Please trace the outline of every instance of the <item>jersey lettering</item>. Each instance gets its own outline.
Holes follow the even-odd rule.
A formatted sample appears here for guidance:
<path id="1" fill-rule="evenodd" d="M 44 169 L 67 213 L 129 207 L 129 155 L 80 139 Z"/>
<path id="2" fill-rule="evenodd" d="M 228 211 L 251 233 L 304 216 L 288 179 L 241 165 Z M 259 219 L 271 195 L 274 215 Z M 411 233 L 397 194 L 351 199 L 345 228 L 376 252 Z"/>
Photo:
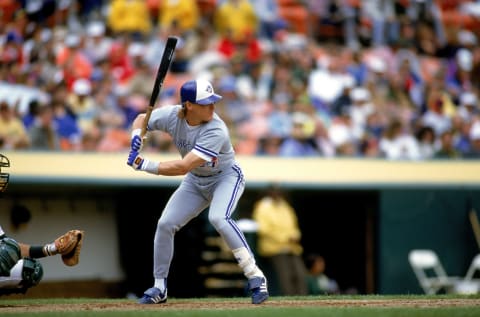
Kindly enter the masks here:
<path id="1" fill-rule="evenodd" d="M 190 150 L 192 147 L 190 142 L 189 142 L 185 139 L 180 139 L 178 140 L 177 140 L 176 144 L 179 149 L 183 148 L 184 149 Z"/>

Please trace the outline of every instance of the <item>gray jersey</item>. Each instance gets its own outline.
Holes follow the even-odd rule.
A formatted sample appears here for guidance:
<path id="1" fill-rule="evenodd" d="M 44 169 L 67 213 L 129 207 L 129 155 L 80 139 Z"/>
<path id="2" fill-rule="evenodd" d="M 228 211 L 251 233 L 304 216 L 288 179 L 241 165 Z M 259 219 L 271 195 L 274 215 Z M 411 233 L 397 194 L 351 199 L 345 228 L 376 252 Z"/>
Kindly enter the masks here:
<path id="1" fill-rule="evenodd" d="M 191 151 L 198 156 L 206 160 L 205 164 L 191 171 L 194 175 L 205 176 L 214 175 L 235 165 L 234 150 L 230 140 L 229 133 L 226 125 L 222 119 L 215 113 L 212 120 L 207 123 L 196 126 L 190 126 L 185 119 L 180 119 L 177 114 L 181 109 L 181 105 L 173 105 L 171 106 L 163 106 L 152 111 L 148 126 L 148 131 L 159 130 L 168 133 L 173 139 L 175 145 L 179 151 L 182 157 Z"/>

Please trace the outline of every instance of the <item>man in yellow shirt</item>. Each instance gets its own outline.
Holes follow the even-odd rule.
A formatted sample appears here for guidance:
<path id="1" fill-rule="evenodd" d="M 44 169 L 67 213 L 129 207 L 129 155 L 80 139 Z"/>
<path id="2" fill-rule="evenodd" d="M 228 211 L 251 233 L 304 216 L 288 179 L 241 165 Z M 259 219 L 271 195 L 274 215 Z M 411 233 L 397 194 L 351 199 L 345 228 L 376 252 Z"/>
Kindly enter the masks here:
<path id="1" fill-rule="evenodd" d="M 214 24 L 217 31 L 223 36 L 229 35 L 230 33 L 234 41 L 242 41 L 247 34 L 255 34 L 258 30 L 258 18 L 252 5 L 249 0 L 227 0 L 220 4 L 217 8 L 214 14 Z"/>
<path id="2" fill-rule="evenodd" d="M 182 33 L 192 31 L 196 28 L 199 22 L 200 16 L 198 8 L 197 1 L 193 0 L 165 0 L 161 2 L 159 10 L 159 23 L 162 28 L 167 28 L 171 27 L 173 23 L 177 23 L 179 28 Z"/>
<path id="3" fill-rule="evenodd" d="M 151 18 L 146 1 L 142 0 L 114 0 L 109 5 L 107 20 L 108 25 L 114 34 L 129 34 L 137 37 L 148 36 L 152 28 Z"/>
<path id="4" fill-rule="evenodd" d="M 273 185 L 268 188 L 265 196 L 255 203 L 252 216 L 258 225 L 258 232 L 257 251 L 259 255 L 269 262 L 276 275 L 282 295 L 306 295 L 307 293 L 305 265 L 302 258 L 303 249 L 300 243 L 301 233 L 298 224 L 298 220 L 295 211 L 286 199 L 280 188 L 276 185 Z"/>

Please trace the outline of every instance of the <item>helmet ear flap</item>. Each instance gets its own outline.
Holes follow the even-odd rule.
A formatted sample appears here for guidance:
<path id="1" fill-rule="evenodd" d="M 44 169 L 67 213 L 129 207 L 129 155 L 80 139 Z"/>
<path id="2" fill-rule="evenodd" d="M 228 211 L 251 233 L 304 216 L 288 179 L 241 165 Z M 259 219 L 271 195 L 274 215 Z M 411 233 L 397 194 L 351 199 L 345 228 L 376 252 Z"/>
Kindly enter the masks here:
<path id="1" fill-rule="evenodd" d="M 4 192 L 6 189 L 9 182 L 9 173 L 2 172 L 1 169 L 3 167 L 10 167 L 10 163 L 8 158 L 2 154 L 0 154 L 0 192 Z"/>

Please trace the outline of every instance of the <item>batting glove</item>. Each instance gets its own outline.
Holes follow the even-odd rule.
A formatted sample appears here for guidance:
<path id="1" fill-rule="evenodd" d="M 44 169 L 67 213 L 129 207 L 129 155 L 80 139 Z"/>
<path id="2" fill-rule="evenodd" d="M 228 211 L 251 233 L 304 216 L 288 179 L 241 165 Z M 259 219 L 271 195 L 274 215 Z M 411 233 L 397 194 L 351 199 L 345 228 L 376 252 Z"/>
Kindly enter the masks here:
<path id="1" fill-rule="evenodd" d="M 145 139 L 140 136 L 141 132 L 141 129 L 135 129 L 134 131 L 133 129 L 131 136 L 132 136 L 131 141 L 131 147 L 132 151 L 140 152 L 142 150 L 143 146 L 143 139 Z"/>
<path id="2" fill-rule="evenodd" d="M 140 156 L 138 152 L 132 150 L 129 154 L 127 161 L 127 165 L 131 166 L 134 170 L 139 171 L 145 171 L 152 174 L 158 175 L 158 171 L 159 163 L 151 161 L 147 159 Z"/>
<path id="3" fill-rule="evenodd" d="M 142 165 L 144 162 L 145 161 L 143 157 L 140 156 L 138 151 L 132 150 L 131 150 L 128 157 L 127 161 L 127 165 L 131 166 L 134 170 L 140 170 L 142 169 Z"/>

